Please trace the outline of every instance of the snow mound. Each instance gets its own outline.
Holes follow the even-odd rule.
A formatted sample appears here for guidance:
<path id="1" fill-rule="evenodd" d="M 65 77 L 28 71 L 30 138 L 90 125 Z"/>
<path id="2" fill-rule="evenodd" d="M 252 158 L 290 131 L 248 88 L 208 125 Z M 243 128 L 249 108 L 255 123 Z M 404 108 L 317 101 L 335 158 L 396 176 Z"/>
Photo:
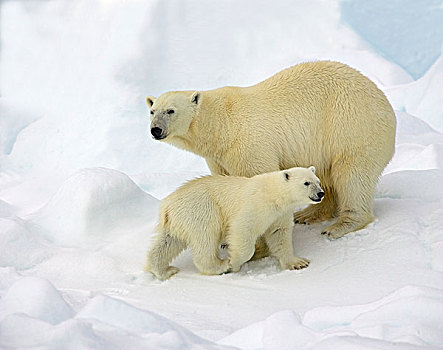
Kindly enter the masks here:
<path id="1" fill-rule="evenodd" d="M 396 146 L 396 151 L 399 152 L 395 154 L 393 159 L 386 169 L 384 173 L 387 174 L 394 171 L 411 170 L 419 170 L 442 169 L 443 161 L 443 144 L 431 144 L 426 146 L 418 144 L 412 144 L 407 143 Z"/>
<path id="2" fill-rule="evenodd" d="M 163 333 L 169 330 L 170 326 L 170 321 L 158 315 L 143 311 L 123 302 L 102 295 L 98 295 L 91 300 L 76 316 L 77 318 L 94 319 L 129 331 L 138 332 L 146 332 L 150 330 L 159 333 Z"/>
<path id="3" fill-rule="evenodd" d="M 21 313 L 54 325 L 59 323 L 73 316 L 73 311 L 50 282 L 44 279 L 35 277 L 25 277 L 14 283 L 8 290 L 3 298 L 0 307 L 0 319 L 3 319 L 6 315 Z"/>
<path id="4" fill-rule="evenodd" d="M 417 115 L 438 131 L 443 132 L 443 107 L 441 103 L 443 99 L 443 90 L 441 86 L 443 79 L 443 55 L 438 59 L 426 73 L 425 75 L 416 81 L 404 85 L 400 85 L 384 89 L 387 95 L 389 100 L 395 109 L 402 110 L 414 115 Z"/>
<path id="5" fill-rule="evenodd" d="M 127 175 L 116 170 L 103 168 L 90 168 L 81 170 L 66 180 L 56 193 L 45 206 L 27 217 L 36 228 L 36 229 L 56 243 L 68 245 L 77 245 L 87 238 L 92 239 L 96 238 L 102 241 L 110 239 L 122 230 L 127 230 L 143 224 L 147 217 L 151 217 L 157 208 L 158 200 L 142 191 Z"/>
<path id="6" fill-rule="evenodd" d="M 423 345 L 439 347 L 443 345 L 443 291 L 431 288 L 411 286 L 406 286 L 377 301 L 364 305 L 328 307 L 319 307 L 306 312 L 303 318 L 295 312 L 289 310 L 276 313 L 263 321 L 249 326 L 234 333 L 220 341 L 221 344 L 237 346 L 247 350 L 264 349 L 347 349 L 410 349 Z"/>
<path id="7" fill-rule="evenodd" d="M 0 218 L 3 217 L 7 217 L 13 215 L 14 211 L 15 213 L 15 208 L 7 202 L 2 200 L 0 200 Z"/>
<path id="8" fill-rule="evenodd" d="M 8 289 L 5 297 L 0 300 L 0 347 L 14 348 L 33 347 L 44 345 L 45 349 L 61 348 L 70 349 L 137 349 L 141 348 L 154 350 L 169 349 L 234 350 L 234 348 L 213 343 L 197 336 L 191 332 L 169 320 L 154 313 L 131 306 L 122 301 L 99 295 L 90 300 L 84 308 L 76 315 L 57 290 L 47 280 L 33 277 L 27 277 L 19 280 Z"/>
<path id="9" fill-rule="evenodd" d="M 171 348 L 182 349 L 187 348 L 191 343 L 194 346 L 201 346 L 202 349 L 210 349 L 219 347 L 211 343 L 200 338 L 184 328 L 165 318 L 146 310 L 142 310 L 118 300 L 101 295 L 92 299 L 76 316 L 77 319 L 85 319 L 97 321 L 119 330 L 123 330 L 135 334 L 143 335 L 143 337 L 152 349 L 158 349 Z"/>
<path id="10" fill-rule="evenodd" d="M 12 266 L 18 270 L 21 270 L 29 268 L 44 260 L 44 259 L 52 254 L 51 250 L 42 238 L 34 235 L 25 221 L 17 217 L 13 218 L 0 218 L 1 235 L 0 236 L 0 266 L 5 267 Z"/>
<path id="11" fill-rule="evenodd" d="M 388 174 L 382 177 L 377 187 L 377 192 L 376 197 L 380 198 L 385 197 L 397 199 L 404 198 L 410 198 L 420 199 L 426 201 L 442 201 L 443 197 L 443 170 L 431 169 L 429 170 L 412 170 L 400 171 Z"/>
<path id="12" fill-rule="evenodd" d="M 396 111 L 397 123 L 396 150 L 393 158 L 384 171 L 384 175 L 399 171 L 410 170 L 419 170 L 442 169 L 443 149 L 443 134 L 433 129 L 425 122 L 405 112 Z"/>

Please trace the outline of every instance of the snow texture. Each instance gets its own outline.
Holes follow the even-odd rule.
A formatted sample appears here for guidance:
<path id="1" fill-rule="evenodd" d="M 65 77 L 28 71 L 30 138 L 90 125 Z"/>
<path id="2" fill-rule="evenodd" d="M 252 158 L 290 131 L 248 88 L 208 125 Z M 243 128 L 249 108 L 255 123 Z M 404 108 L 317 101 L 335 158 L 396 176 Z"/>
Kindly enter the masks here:
<path id="1" fill-rule="evenodd" d="M 442 34 L 443 30 L 443 3 L 438 0 L 412 1 L 286 0 L 275 2 L 260 0 L 211 2 L 198 0 L 146 1 L 1 1 L 0 9 L 0 349 L 252 349 L 256 350 L 313 349 L 367 350 L 380 349 L 443 349 L 443 86 Z M 226 85 L 244 86 L 258 82 L 284 68 L 306 60 L 335 59 L 351 65 L 372 79 L 387 95 L 397 114 L 396 154 L 381 177 L 374 202 L 377 219 L 366 228 L 333 242 L 319 234 L 328 223 L 295 226 L 293 242 L 297 254 L 311 259 L 310 267 L 301 271 L 280 271 L 274 258 L 246 263 L 239 273 L 216 276 L 199 276 L 187 250 L 173 263 L 182 270 L 170 280 L 161 282 L 142 269 L 161 200 L 186 180 L 209 173 L 200 157 L 151 140 L 145 96 L 180 89 L 208 89 Z"/>

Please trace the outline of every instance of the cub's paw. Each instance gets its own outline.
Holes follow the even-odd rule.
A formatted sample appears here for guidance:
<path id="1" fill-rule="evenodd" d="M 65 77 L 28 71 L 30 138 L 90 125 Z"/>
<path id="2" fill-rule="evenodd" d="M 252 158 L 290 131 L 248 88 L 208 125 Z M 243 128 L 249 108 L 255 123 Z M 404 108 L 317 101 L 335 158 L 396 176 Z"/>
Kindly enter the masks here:
<path id="1" fill-rule="evenodd" d="M 229 272 L 229 262 L 226 258 L 225 260 L 219 260 L 213 264 L 216 266 L 204 267 L 199 267 L 199 272 L 203 275 L 221 275 L 226 273 Z"/>
<path id="2" fill-rule="evenodd" d="M 154 273 L 158 279 L 162 280 L 166 280 L 173 276 L 174 275 L 179 272 L 179 268 L 173 266 L 169 266 L 166 270 L 161 272 L 162 273 Z"/>
<path id="3" fill-rule="evenodd" d="M 302 258 L 297 258 L 292 261 L 284 264 L 283 269 L 292 270 L 298 270 L 303 269 L 309 266 L 310 261 L 308 259 Z"/>
<path id="4" fill-rule="evenodd" d="M 226 272 L 232 272 L 234 273 L 239 272 L 242 266 L 242 264 L 239 265 L 239 264 L 232 265 L 230 262 L 228 266 L 228 271 Z"/>
<path id="5" fill-rule="evenodd" d="M 230 272 L 230 268 L 229 261 L 230 260 L 226 259 L 224 260 L 223 260 L 221 265 L 219 269 L 214 273 L 220 275 L 225 274 Z"/>

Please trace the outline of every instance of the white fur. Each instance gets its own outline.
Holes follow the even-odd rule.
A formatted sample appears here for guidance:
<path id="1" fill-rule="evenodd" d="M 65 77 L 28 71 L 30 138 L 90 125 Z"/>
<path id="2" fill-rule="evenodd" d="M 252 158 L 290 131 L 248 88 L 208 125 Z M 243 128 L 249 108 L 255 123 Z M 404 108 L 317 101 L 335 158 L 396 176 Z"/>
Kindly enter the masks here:
<path id="1" fill-rule="evenodd" d="M 362 228 L 374 219 L 373 210 L 373 198 L 378 177 L 392 157 L 394 152 L 396 121 L 394 113 L 384 94 L 365 76 L 346 65 L 337 62 L 321 61 L 300 64 L 289 68 L 256 85 L 248 87 L 223 87 L 215 90 L 198 92 L 193 91 L 167 92 L 156 99 L 151 97 L 147 100 L 152 113 L 151 127 L 160 126 L 164 132 L 164 141 L 204 157 L 212 173 L 250 177 L 259 174 L 298 166 L 305 167 L 314 164 L 326 192 L 325 199 L 320 205 L 310 207 L 295 215 L 296 222 L 309 223 L 338 217 L 337 221 L 325 230 L 329 237 L 336 238 Z M 164 112 L 173 107 L 176 112 L 171 116 Z"/>
<path id="2" fill-rule="evenodd" d="M 310 168 L 294 168 L 283 171 L 258 175 L 251 178 L 231 176 L 207 176 L 187 182 L 163 200 L 160 207 L 159 223 L 155 230 L 157 235 L 147 255 L 146 269 L 152 272 L 160 279 L 166 279 L 178 271 L 177 267 L 169 266 L 170 262 L 184 249 L 189 246 L 193 253 L 193 261 L 202 274 L 220 274 L 229 271 L 238 271 L 243 263 L 250 259 L 254 253 L 256 240 L 262 235 L 269 247 L 270 254 L 278 259 L 282 269 L 299 269 L 307 266 L 309 261 L 294 255 L 292 245 L 292 232 L 293 222 L 291 215 L 295 207 L 316 202 L 319 198 L 318 193 L 322 191 L 319 184 L 319 179 L 314 175 L 315 168 Z M 229 260 L 220 260 L 218 253 L 221 242 L 226 242 L 228 246 Z"/>

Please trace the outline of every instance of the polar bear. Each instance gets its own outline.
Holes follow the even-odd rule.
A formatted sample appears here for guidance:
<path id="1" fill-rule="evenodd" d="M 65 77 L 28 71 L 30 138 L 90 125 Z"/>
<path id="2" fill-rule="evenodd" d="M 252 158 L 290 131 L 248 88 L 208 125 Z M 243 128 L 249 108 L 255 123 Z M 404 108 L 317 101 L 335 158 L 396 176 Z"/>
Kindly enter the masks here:
<path id="1" fill-rule="evenodd" d="M 231 176 L 208 176 L 192 180 L 184 184 L 160 203 L 159 222 L 154 232 L 158 233 L 147 255 L 146 269 L 163 281 L 178 272 L 178 268 L 168 265 L 182 250 L 189 246 L 192 250 L 194 263 L 201 274 L 220 274 L 230 271 L 237 272 L 243 264 L 253 256 L 257 239 L 263 236 L 269 248 L 270 254 L 277 258 L 282 269 L 300 269 L 308 266 L 309 260 L 294 256 L 292 244 L 292 230 L 294 223 L 290 216 L 296 206 L 302 206 L 312 203 L 320 203 L 324 196 L 314 167 L 306 168 L 295 167 L 287 170 L 257 175 L 251 178 Z M 229 259 L 221 260 L 218 254 L 221 242 L 226 242 Z"/>
<path id="2" fill-rule="evenodd" d="M 212 174 L 221 174 L 251 177 L 258 174 L 295 167 L 315 166 L 326 195 L 321 204 L 309 207 L 295 215 L 294 219 L 300 223 L 310 223 L 337 218 L 336 222 L 327 227 L 322 233 L 333 239 L 364 227 L 373 220 L 373 199 L 377 182 L 382 171 L 391 159 L 394 152 L 396 125 L 395 114 L 385 95 L 364 75 L 344 64 L 327 61 L 318 61 L 299 64 L 284 70 L 256 85 L 245 87 L 225 87 L 208 91 L 184 91 L 163 93 L 158 99 L 150 96 L 146 98 L 151 114 L 151 133 L 154 139 L 161 140 L 204 157 Z"/>

